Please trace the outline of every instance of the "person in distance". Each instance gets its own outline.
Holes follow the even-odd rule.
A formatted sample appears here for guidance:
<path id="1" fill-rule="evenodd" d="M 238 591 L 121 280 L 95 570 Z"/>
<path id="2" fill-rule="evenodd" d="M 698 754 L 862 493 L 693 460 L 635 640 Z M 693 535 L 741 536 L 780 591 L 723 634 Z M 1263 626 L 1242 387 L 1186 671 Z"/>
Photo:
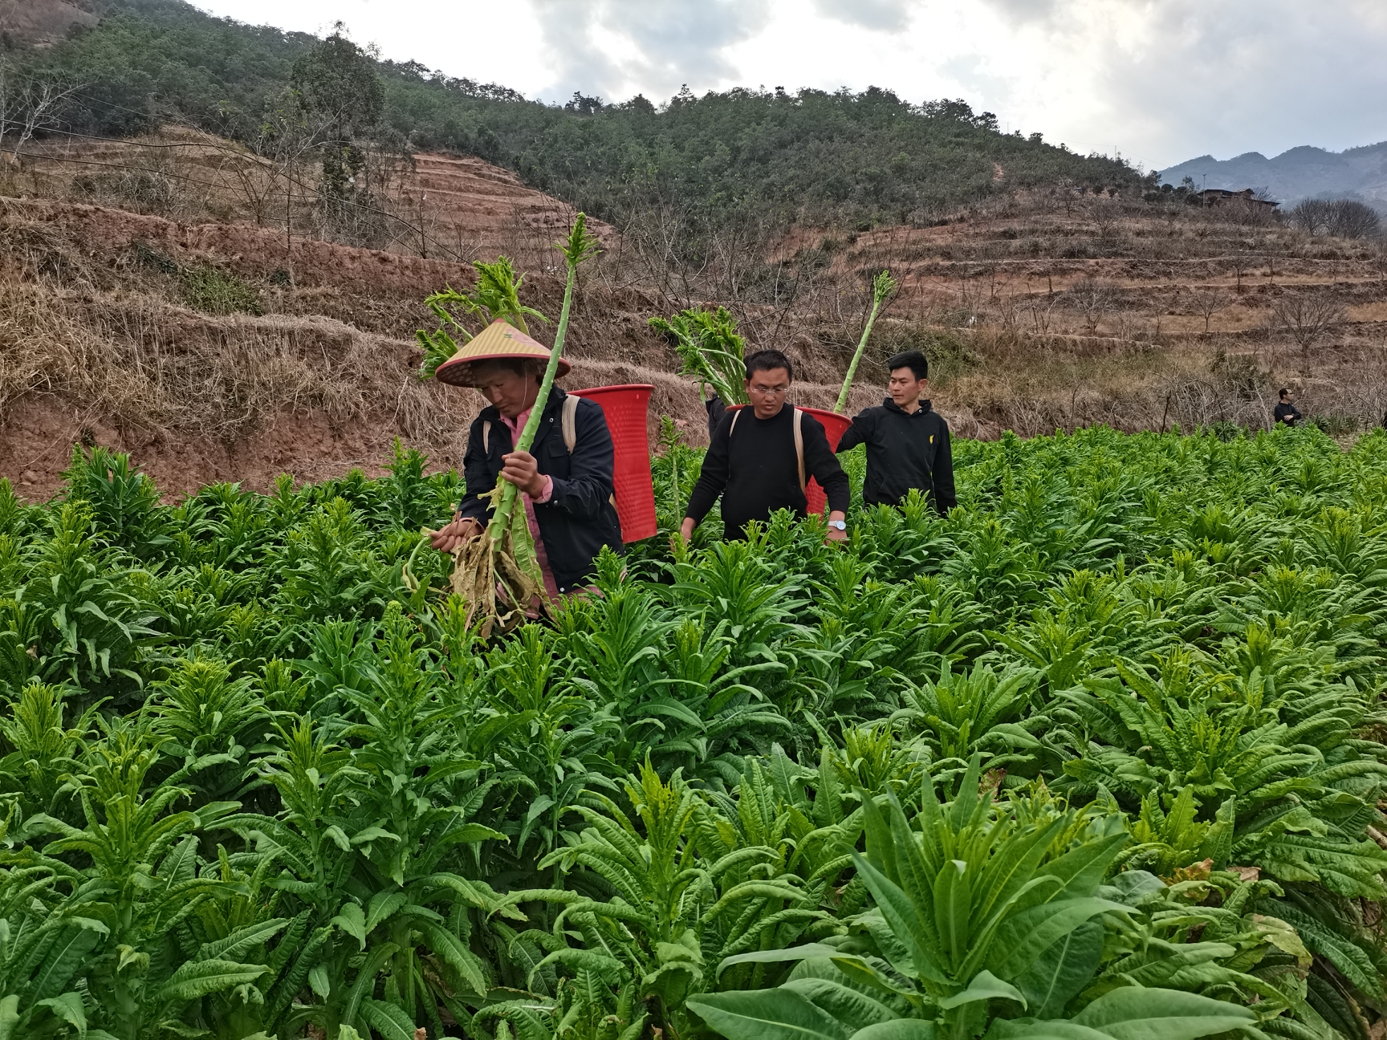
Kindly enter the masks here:
<path id="1" fill-rule="evenodd" d="M 957 504 L 948 424 L 923 396 L 928 390 L 928 364 L 924 353 L 912 349 L 889 358 L 888 396 L 881 405 L 860 411 L 838 443 L 838 453 L 866 443 L 867 464 L 863 492 L 864 505 L 899 505 L 913 488 L 927 494 L 942 517 Z"/>
<path id="2" fill-rule="evenodd" d="M 530 452 L 512 450 L 535 403 L 550 349 L 503 322 L 495 322 L 437 369 L 438 380 L 455 385 L 476 387 L 490 403 L 472 423 L 464 461 L 465 495 L 457 505 L 454 520 L 430 536 L 433 548 L 446 552 L 482 533 L 491 513 L 490 503 L 481 497 L 495 488 L 498 478 L 516 485 L 520 492 L 548 595 L 552 600 L 585 587 L 603 545 L 622 553 L 620 525 L 614 503 L 614 445 L 600 404 L 569 395 L 556 386 L 552 389 Z M 566 375 L 572 366 L 561 357 L 558 376 Z"/>
<path id="3" fill-rule="evenodd" d="M 780 350 L 762 350 L 746 358 L 746 388 L 752 405 L 727 412 L 718 424 L 705 457 L 699 479 L 691 493 L 680 533 L 686 542 L 721 494 L 721 514 L 728 539 L 742 539 L 748 522 L 768 520 L 773 511 L 788 508 L 802 518 L 806 515 L 805 485 L 810 476 L 816 479 L 826 494 L 830 508 L 827 541 L 843 541 L 846 537 L 846 512 L 851 498 L 848 479 L 830 448 L 822 425 L 816 419 L 785 403 L 792 384 L 792 363 Z"/>
<path id="4" fill-rule="evenodd" d="M 1274 418 L 1277 424 L 1283 424 L 1289 426 L 1298 425 L 1302 419 L 1302 415 L 1294 405 L 1294 396 L 1290 388 L 1282 388 L 1279 392 L 1279 402 L 1274 408 Z"/>

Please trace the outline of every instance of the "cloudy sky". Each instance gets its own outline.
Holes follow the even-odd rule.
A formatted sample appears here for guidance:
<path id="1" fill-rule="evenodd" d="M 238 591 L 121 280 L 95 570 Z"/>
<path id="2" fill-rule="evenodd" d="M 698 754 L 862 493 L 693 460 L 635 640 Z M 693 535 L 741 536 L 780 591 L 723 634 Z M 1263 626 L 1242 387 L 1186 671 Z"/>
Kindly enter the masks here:
<path id="1" fill-rule="evenodd" d="M 1206 153 L 1221 159 L 1254 150 L 1270 156 L 1303 143 L 1337 150 L 1387 139 L 1387 0 L 501 0 L 192 0 L 203 9 L 244 21 L 322 33 L 340 19 L 359 43 L 375 43 L 385 58 L 416 60 L 452 75 L 498 82 L 545 101 L 564 100 L 576 90 L 617 101 L 641 92 L 658 103 L 686 84 L 697 93 L 734 86 L 885 87 L 912 101 L 954 96 L 996 113 L 1004 129 L 1038 131 L 1079 151 L 1115 152 L 1157 170 Z"/>

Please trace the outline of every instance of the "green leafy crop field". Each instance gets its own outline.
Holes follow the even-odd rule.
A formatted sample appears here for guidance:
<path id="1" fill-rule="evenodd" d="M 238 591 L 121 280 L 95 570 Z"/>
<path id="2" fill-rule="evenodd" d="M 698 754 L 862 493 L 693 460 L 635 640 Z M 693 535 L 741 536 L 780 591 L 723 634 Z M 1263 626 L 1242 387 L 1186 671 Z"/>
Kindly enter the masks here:
<path id="1" fill-rule="evenodd" d="M 1387 434 L 1371 434 L 1347 452 L 1313 429 L 1244 437 L 1121 435 L 1097 428 L 1070 436 L 957 445 L 960 508 L 943 520 L 923 504 L 852 514 L 849 545 L 826 548 L 816 527 L 780 518 L 746 544 L 702 541 L 674 555 L 663 537 L 601 561 L 597 593 L 492 645 L 479 644 L 443 588 L 448 560 L 420 549 L 419 529 L 445 519 L 458 482 L 403 451 L 382 480 L 359 475 L 263 495 L 220 484 L 170 506 L 127 459 L 98 450 L 74 458 L 66 493 L 44 506 L 22 504 L 0 480 L 0 1037 L 239 1038 L 471 1036 L 482 1040 L 965 1040 L 1188 1040 L 1207 1035 L 1379 1038 L 1384 1014 L 1384 642 L 1387 631 Z M 666 530 L 698 467 L 698 453 L 678 447 L 656 459 L 656 488 Z"/>

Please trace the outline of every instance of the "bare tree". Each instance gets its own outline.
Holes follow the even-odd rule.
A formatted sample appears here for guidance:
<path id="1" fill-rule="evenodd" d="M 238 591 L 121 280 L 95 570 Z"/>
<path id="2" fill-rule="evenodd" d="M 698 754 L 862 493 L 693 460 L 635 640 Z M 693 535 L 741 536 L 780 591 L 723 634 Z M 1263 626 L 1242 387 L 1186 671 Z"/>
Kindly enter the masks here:
<path id="1" fill-rule="evenodd" d="M 1192 305 L 1197 313 L 1203 317 L 1205 322 L 1204 334 L 1209 334 L 1212 314 L 1220 311 L 1229 306 L 1228 297 L 1221 291 L 1214 289 L 1202 289 L 1194 292 L 1191 296 Z"/>
<path id="2" fill-rule="evenodd" d="M 1346 312 L 1333 296 L 1324 293 L 1282 296 L 1272 307 L 1271 322 L 1288 333 L 1301 349 L 1302 375 L 1308 375 L 1310 352 L 1324 335 L 1344 320 Z"/>
<path id="3" fill-rule="evenodd" d="M 1085 208 L 1085 214 L 1093 224 L 1099 238 L 1105 240 L 1112 238 L 1119 224 L 1122 213 L 1120 206 L 1116 201 L 1096 198 Z"/>
<path id="4" fill-rule="evenodd" d="M 1096 278 L 1090 276 L 1078 280 L 1067 290 L 1065 294 L 1076 308 L 1084 315 L 1086 326 L 1090 334 L 1095 334 L 1102 319 L 1114 304 L 1116 295 L 1113 287 Z"/>
<path id="5" fill-rule="evenodd" d="M 60 108 L 76 91 L 76 87 L 65 87 L 52 78 L 29 75 L 4 56 L 0 56 L 0 152 L 8 148 L 12 163 L 18 164 L 22 148 L 37 134 L 58 128 Z"/>
<path id="6" fill-rule="evenodd" d="M 293 92 L 287 90 L 268 105 L 259 129 L 246 148 L 228 145 L 229 155 L 221 170 L 233 177 L 257 224 L 263 225 L 272 205 L 290 195 L 293 181 L 301 179 L 314 152 L 320 145 L 328 125 L 327 117 L 310 115 L 298 102 Z"/>
<path id="7" fill-rule="evenodd" d="M 1288 222 L 1294 227 L 1309 234 L 1357 239 L 1375 237 L 1381 230 L 1381 218 L 1373 208 L 1359 201 L 1350 199 L 1306 199 L 1292 208 L 1287 215 Z"/>

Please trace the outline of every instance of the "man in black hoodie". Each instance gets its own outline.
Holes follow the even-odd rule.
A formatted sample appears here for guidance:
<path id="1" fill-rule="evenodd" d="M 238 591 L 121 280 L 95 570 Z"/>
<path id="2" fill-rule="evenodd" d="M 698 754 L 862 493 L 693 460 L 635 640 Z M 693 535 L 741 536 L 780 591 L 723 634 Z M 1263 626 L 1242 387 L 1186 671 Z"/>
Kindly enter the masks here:
<path id="1" fill-rule="evenodd" d="M 1279 393 L 1279 400 L 1274 409 L 1274 418 L 1278 425 L 1287 425 L 1291 426 L 1298 425 L 1302 418 L 1301 414 L 1293 403 L 1294 398 L 1290 388 L 1282 388 Z"/>
<path id="2" fill-rule="evenodd" d="M 850 495 L 849 481 L 829 446 L 822 424 L 785 402 L 792 382 L 792 364 L 781 351 L 763 350 L 746 358 L 746 388 L 752 404 L 726 413 L 717 425 L 681 525 L 681 536 L 687 541 L 721 494 L 721 512 L 727 539 L 742 539 L 749 521 L 766 521 L 775 510 L 788 509 L 802 517 L 806 515 L 805 485 L 809 477 L 817 479 L 829 502 L 828 541 L 844 540 Z"/>
<path id="3" fill-rule="evenodd" d="M 957 504 L 948 424 L 923 397 L 928 387 L 928 363 L 922 352 L 915 350 L 895 355 L 886 362 L 890 373 L 887 398 L 881 406 L 867 409 L 858 414 L 840 440 L 837 451 L 841 452 L 862 444 L 867 444 L 867 464 L 863 495 L 864 505 L 899 505 L 913 487 L 928 495 L 941 516 Z"/>

